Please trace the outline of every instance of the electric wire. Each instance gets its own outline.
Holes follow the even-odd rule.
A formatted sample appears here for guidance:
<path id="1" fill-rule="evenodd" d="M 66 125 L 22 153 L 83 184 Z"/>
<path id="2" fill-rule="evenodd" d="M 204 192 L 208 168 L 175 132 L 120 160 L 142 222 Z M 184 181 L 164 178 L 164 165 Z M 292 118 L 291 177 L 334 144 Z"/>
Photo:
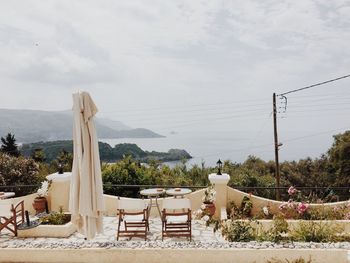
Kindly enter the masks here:
<path id="1" fill-rule="evenodd" d="M 340 77 L 325 81 L 308 86 L 293 90 L 288 91 L 277 95 L 278 96 L 285 96 L 285 95 L 297 92 L 308 89 L 323 85 L 333 82 L 350 77 L 350 73 L 349 75 L 342 76 Z"/>

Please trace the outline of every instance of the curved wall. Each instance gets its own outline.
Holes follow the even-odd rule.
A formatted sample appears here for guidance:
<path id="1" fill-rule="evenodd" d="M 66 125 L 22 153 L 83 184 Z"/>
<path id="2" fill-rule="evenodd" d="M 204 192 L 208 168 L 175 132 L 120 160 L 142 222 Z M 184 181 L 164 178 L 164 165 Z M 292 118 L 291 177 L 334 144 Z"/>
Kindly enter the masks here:
<path id="1" fill-rule="evenodd" d="M 228 191 L 227 200 L 227 204 L 232 201 L 237 205 L 241 205 L 240 204 L 244 196 L 246 196 L 250 198 L 253 204 L 252 213 L 254 215 L 260 212 L 263 207 L 268 205 L 270 208 L 271 213 L 275 213 L 279 211 L 279 206 L 285 202 L 268 199 L 253 195 L 234 189 L 230 187 L 227 187 L 227 193 Z M 329 207 L 333 207 L 346 204 L 349 202 L 347 201 L 344 201 L 340 202 L 329 203 L 319 204 L 309 204 L 310 207 L 321 207 L 325 206 Z"/>

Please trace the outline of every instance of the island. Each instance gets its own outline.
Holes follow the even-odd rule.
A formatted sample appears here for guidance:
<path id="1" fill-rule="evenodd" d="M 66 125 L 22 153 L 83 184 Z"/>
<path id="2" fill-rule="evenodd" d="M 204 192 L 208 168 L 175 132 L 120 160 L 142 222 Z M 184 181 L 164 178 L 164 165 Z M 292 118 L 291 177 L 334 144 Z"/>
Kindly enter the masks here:
<path id="1" fill-rule="evenodd" d="M 129 143 L 118 144 L 113 147 L 107 143 L 99 142 L 99 146 L 100 158 L 102 162 L 111 163 L 123 159 L 124 156 L 130 155 L 135 159 L 141 162 L 147 163 L 153 160 L 156 160 L 160 162 L 164 162 L 177 161 L 186 159 L 191 159 L 192 157 L 187 151 L 180 149 L 170 149 L 168 152 L 146 151 L 143 150 L 135 144 Z M 44 161 L 49 163 L 56 159 L 59 154 L 63 151 L 70 153 L 74 152 L 73 151 L 73 140 L 59 140 L 57 141 L 51 141 L 23 144 L 20 149 L 24 156 L 29 157 L 37 150 L 42 150 L 45 156 Z"/>

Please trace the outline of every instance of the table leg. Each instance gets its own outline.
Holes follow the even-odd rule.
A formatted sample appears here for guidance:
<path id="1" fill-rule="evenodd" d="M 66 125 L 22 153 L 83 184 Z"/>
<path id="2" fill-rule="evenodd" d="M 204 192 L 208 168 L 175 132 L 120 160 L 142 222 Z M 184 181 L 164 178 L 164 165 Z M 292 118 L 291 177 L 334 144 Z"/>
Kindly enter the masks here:
<path id="1" fill-rule="evenodd" d="M 155 201 L 158 212 L 160 216 L 161 219 L 161 212 L 159 206 L 158 199 L 159 198 L 155 197 Z"/>
<path id="2" fill-rule="evenodd" d="M 151 213 L 151 209 L 153 205 L 153 201 L 151 196 L 149 197 L 150 201 L 148 208 L 148 215 L 149 217 Z"/>

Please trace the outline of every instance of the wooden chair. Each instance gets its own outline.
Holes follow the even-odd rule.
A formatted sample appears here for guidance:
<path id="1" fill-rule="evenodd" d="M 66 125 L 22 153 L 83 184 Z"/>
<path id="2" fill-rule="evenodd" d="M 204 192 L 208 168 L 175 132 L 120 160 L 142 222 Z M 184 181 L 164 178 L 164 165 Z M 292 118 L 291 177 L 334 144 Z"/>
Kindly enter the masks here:
<path id="1" fill-rule="evenodd" d="M 1 200 L 0 203 L 0 233 L 2 229 L 6 229 L 13 233 L 16 237 L 17 235 L 17 227 L 24 222 L 24 201 L 21 201 L 15 205 L 12 202 L 12 200 Z"/>
<path id="2" fill-rule="evenodd" d="M 119 237 L 129 237 L 130 239 L 133 237 L 138 237 L 143 238 L 147 241 L 147 231 L 149 231 L 149 213 L 148 204 L 145 200 L 137 199 L 119 199 L 119 203 L 118 212 L 119 216 L 118 225 L 117 240 L 119 240 Z M 122 222 L 124 222 L 124 230 L 121 229 Z"/>
<path id="3" fill-rule="evenodd" d="M 191 204 L 189 199 L 185 198 L 178 199 L 176 198 L 172 198 L 163 200 L 162 221 L 162 241 L 166 237 L 187 237 L 191 241 L 192 230 L 191 223 Z"/>

